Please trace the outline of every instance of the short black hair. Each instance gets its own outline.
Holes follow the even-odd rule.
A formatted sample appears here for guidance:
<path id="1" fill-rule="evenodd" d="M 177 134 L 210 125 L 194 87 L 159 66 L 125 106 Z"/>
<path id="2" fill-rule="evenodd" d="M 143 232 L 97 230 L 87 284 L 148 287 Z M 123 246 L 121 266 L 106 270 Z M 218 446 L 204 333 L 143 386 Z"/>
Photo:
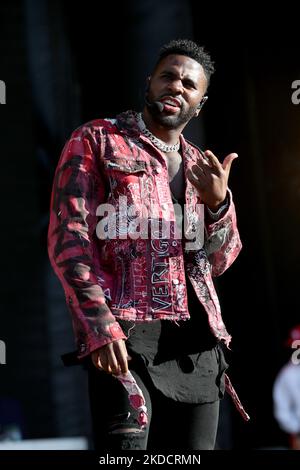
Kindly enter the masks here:
<path id="1" fill-rule="evenodd" d="M 203 47 L 198 45 L 194 41 L 186 39 L 175 39 L 177 40 L 172 40 L 168 43 L 162 46 L 160 50 L 158 55 L 158 59 L 156 65 L 157 66 L 162 59 L 169 55 L 173 54 L 177 54 L 186 56 L 191 58 L 198 62 L 203 68 L 205 75 L 207 79 L 208 83 L 212 74 L 213 74 L 215 70 L 214 63 L 211 58 L 209 53 Z"/>

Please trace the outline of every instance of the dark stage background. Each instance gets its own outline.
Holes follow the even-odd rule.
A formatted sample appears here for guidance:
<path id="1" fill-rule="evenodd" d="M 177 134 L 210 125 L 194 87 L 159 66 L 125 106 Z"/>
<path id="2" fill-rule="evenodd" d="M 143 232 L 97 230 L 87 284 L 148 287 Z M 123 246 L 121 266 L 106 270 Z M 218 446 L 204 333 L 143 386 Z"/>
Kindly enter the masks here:
<path id="1" fill-rule="evenodd" d="M 173 38 L 188 37 L 206 46 L 215 60 L 217 69 L 209 90 L 209 99 L 199 119 L 192 122 L 185 135 L 204 148 L 212 149 L 221 159 L 233 150 L 240 155 L 231 168 L 230 186 L 234 195 L 244 249 L 235 263 L 218 281 L 217 285 L 227 326 L 233 337 L 232 350 L 228 355 L 231 378 L 252 419 L 246 425 L 227 399 L 223 401 L 218 446 L 225 449 L 268 448 L 285 445 L 285 437 L 278 428 L 272 414 L 272 385 L 276 374 L 286 358 L 283 343 L 289 328 L 299 321 L 299 293 L 298 280 L 300 260 L 299 238 L 300 174 L 300 106 L 292 104 L 292 82 L 300 78 L 299 39 L 293 37 L 293 25 L 283 36 L 279 18 L 265 20 L 245 9 L 239 20 L 217 9 L 207 12 L 201 1 L 133 0 L 120 3 L 93 1 L 82 4 L 55 0 L 2 1 L 0 8 L 0 77 L 6 84 L 7 104 L 0 107 L 1 163 L 1 294 L 0 339 L 6 343 L 6 364 L 0 364 L 0 424 L 18 423 L 24 438 L 90 435 L 90 428 L 84 371 L 78 368 L 63 368 L 59 355 L 74 349 L 72 328 L 61 287 L 50 267 L 46 249 L 49 199 L 53 175 L 63 144 L 75 127 L 92 118 L 110 116 L 127 108 L 142 108 L 145 78 L 149 74 L 160 45 Z"/>

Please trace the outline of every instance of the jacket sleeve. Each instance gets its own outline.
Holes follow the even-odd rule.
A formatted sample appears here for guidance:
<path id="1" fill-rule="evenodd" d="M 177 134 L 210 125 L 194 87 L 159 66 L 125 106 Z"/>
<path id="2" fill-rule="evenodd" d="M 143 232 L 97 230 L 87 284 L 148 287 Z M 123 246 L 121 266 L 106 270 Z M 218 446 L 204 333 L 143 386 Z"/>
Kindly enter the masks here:
<path id="1" fill-rule="evenodd" d="M 212 271 L 212 276 L 216 277 L 222 274 L 233 262 L 237 257 L 242 247 L 241 241 L 237 227 L 236 214 L 231 192 L 229 189 L 227 193 L 228 201 L 228 207 L 219 220 L 215 221 L 211 220 L 208 215 L 205 222 L 205 230 L 206 234 L 204 247 L 210 263 Z"/>
<path id="2" fill-rule="evenodd" d="M 96 349 L 110 342 L 126 337 L 107 304 L 101 284 L 101 267 L 99 263 L 98 248 L 95 231 L 97 222 L 96 215 L 96 210 L 99 204 L 105 200 L 105 190 L 96 159 L 99 149 L 92 131 L 90 127 L 82 127 L 74 132 L 64 148 L 56 170 L 51 199 L 48 238 L 48 252 L 52 266 L 62 284 L 65 293 L 67 304 L 72 316 L 72 320 L 78 347 L 79 358 L 86 356 Z"/>

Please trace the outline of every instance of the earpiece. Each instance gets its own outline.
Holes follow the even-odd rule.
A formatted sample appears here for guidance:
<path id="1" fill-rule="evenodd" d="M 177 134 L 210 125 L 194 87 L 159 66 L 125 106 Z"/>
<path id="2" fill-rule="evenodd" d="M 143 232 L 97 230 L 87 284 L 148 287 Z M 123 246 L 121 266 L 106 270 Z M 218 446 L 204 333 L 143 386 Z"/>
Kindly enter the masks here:
<path id="1" fill-rule="evenodd" d="M 204 96 L 201 100 L 197 107 L 198 110 L 200 110 L 203 106 L 207 100 L 208 98 L 208 96 Z"/>

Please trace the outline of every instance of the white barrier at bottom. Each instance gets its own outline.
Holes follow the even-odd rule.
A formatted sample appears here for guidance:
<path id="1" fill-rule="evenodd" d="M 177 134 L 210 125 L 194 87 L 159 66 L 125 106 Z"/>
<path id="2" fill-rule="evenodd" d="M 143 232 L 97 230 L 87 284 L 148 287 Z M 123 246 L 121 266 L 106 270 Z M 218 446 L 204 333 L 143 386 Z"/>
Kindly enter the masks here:
<path id="1" fill-rule="evenodd" d="M 69 437 L 67 438 L 61 438 L 41 439 L 31 440 L 29 439 L 17 441 L 6 441 L 0 442 L 0 450 L 88 450 L 88 440 L 84 437 Z"/>

